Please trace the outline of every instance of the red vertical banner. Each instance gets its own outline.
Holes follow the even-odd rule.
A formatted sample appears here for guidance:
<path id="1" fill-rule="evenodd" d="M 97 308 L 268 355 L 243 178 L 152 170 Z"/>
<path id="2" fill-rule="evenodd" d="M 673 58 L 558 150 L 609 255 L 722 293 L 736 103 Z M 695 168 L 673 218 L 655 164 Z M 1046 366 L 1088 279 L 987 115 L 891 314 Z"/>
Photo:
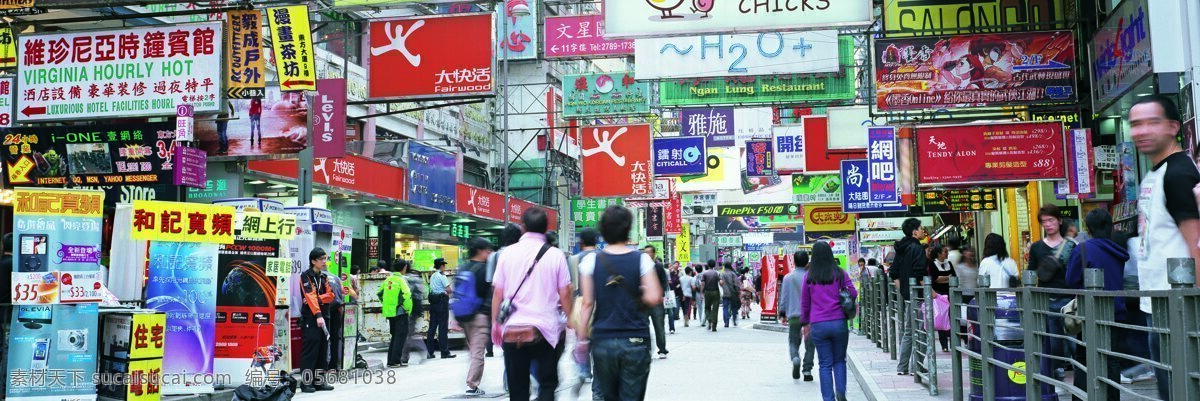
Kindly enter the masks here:
<path id="1" fill-rule="evenodd" d="M 653 164 L 651 158 L 651 132 L 649 124 L 634 125 L 586 127 L 583 131 L 582 163 L 583 183 L 582 196 L 587 197 L 607 197 L 651 194 L 653 189 Z"/>
<path id="2" fill-rule="evenodd" d="M 680 234 L 682 230 L 681 208 L 682 209 L 681 195 L 674 191 L 674 181 L 671 181 L 671 188 L 669 202 L 664 211 L 664 232 L 667 234 Z"/>
<path id="3" fill-rule="evenodd" d="M 345 142 L 347 118 L 346 114 L 347 104 L 347 84 L 345 79 L 321 79 L 316 82 L 317 93 L 315 101 L 315 112 L 312 118 L 312 129 L 314 142 L 314 158 L 338 158 L 345 157 Z"/>

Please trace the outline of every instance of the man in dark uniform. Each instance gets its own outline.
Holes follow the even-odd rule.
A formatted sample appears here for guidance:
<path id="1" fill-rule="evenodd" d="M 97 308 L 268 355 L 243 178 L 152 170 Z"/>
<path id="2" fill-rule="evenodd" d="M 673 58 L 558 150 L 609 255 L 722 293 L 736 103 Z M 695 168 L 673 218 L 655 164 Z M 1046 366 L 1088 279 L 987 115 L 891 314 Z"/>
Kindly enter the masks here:
<path id="1" fill-rule="evenodd" d="M 323 249 L 318 247 L 310 251 L 310 268 L 302 273 L 301 282 L 304 304 L 301 311 L 302 344 L 300 367 L 303 381 L 301 390 L 306 393 L 333 390 L 333 386 L 324 382 L 324 378 L 315 376 L 328 369 L 329 335 L 327 319 L 330 315 L 330 306 L 334 300 L 334 294 L 329 286 L 326 274 L 328 255 Z"/>

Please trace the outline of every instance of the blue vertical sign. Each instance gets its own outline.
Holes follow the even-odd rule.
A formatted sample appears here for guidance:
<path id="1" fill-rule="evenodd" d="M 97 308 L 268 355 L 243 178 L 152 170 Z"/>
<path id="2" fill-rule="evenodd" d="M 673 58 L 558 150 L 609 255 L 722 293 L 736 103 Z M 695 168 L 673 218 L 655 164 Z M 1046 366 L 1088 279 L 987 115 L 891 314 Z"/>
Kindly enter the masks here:
<path id="1" fill-rule="evenodd" d="M 897 192 L 896 161 L 896 131 L 894 127 L 873 127 L 868 129 L 868 144 L 869 200 L 874 202 L 894 204 L 899 202 Z"/>
<path id="2" fill-rule="evenodd" d="M 869 213 L 907 210 L 907 206 L 899 203 L 884 203 L 871 201 L 869 173 L 869 161 L 865 159 L 841 161 L 841 176 L 844 187 L 842 201 L 843 213 Z"/>
<path id="3" fill-rule="evenodd" d="M 455 203 L 457 195 L 457 158 L 455 154 L 442 151 L 436 148 L 413 141 L 409 143 L 409 202 L 415 205 L 451 212 L 457 211 Z"/>
<path id="4" fill-rule="evenodd" d="M 700 136 L 685 136 L 683 137 L 655 138 L 653 144 L 654 175 L 659 176 L 700 175 L 706 174 L 706 137 Z"/>

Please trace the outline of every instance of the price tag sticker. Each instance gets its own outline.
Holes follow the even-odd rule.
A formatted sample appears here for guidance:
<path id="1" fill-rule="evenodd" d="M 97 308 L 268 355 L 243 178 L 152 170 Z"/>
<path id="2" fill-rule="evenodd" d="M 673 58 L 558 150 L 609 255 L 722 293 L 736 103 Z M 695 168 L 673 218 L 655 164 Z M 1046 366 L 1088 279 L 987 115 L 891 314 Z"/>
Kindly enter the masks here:
<path id="1" fill-rule="evenodd" d="M 62 272 L 60 277 L 61 281 L 61 303 L 92 303 L 101 301 L 101 291 L 102 285 L 99 271 L 87 271 L 85 272 Z"/>
<path id="2" fill-rule="evenodd" d="M 21 305 L 54 304 L 59 303 L 59 295 L 60 281 L 58 272 L 37 272 L 35 273 L 12 273 L 13 292 L 12 299 L 12 304 Z"/>

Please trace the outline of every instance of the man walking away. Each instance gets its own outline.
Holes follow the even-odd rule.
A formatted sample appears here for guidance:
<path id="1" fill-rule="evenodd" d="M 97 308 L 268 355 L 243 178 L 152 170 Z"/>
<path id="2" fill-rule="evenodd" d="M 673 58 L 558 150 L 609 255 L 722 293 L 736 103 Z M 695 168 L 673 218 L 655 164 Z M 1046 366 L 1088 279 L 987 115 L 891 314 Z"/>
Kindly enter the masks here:
<path id="1" fill-rule="evenodd" d="M 701 279 L 704 293 L 704 302 L 707 308 L 705 312 L 708 322 L 708 328 L 715 333 L 716 329 L 721 298 L 720 295 L 720 276 L 716 269 L 717 262 L 711 259 L 707 262 L 708 269 L 701 275 Z"/>
<path id="2" fill-rule="evenodd" d="M 696 312 L 698 321 L 706 321 L 706 313 L 704 287 L 702 276 L 705 271 L 705 264 L 698 264 L 696 267 L 696 273 L 695 280 L 693 284 L 696 303 Z M 702 323 L 697 327 L 708 327 L 707 323 Z"/>
<path id="3" fill-rule="evenodd" d="M 683 296 L 681 299 L 681 305 L 683 313 L 684 327 L 689 327 L 689 323 L 692 313 L 692 309 L 695 297 L 695 283 L 696 281 L 692 267 L 686 267 L 684 273 L 684 274 L 680 276 L 680 286 Z"/>
<path id="4" fill-rule="evenodd" d="M 737 312 L 740 294 L 739 280 L 730 262 L 725 262 L 720 273 L 721 302 L 724 309 L 724 326 L 728 329 L 731 317 L 736 328 L 738 316 Z"/>
<path id="5" fill-rule="evenodd" d="M 407 262 L 398 258 L 393 265 L 392 273 L 381 286 L 377 293 L 377 297 L 381 300 L 383 317 L 388 320 L 391 336 L 386 364 L 390 368 L 404 367 L 408 364 L 403 358 L 406 351 L 406 344 L 411 333 L 410 317 L 413 307 L 410 284 L 405 277 L 408 269 Z"/>
<path id="6" fill-rule="evenodd" d="M 803 285 L 806 278 L 809 261 L 809 255 L 803 251 L 797 251 L 794 255 L 795 269 L 784 277 L 778 314 L 787 322 L 789 333 L 789 354 L 793 365 L 792 374 L 793 379 L 800 379 L 801 369 L 803 368 L 804 381 L 809 382 L 814 380 L 811 371 L 814 365 L 815 346 L 812 340 L 804 338 L 799 318 L 801 306 L 802 292 Z M 799 353 L 799 347 L 803 344 L 805 348 L 802 362 Z"/>
<path id="7" fill-rule="evenodd" d="M 650 319 L 654 327 L 656 344 L 658 349 L 657 355 L 659 359 L 666 359 L 669 352 L 666 348 L 665 317 L 666 311 L 660 299 L 659 304 L 655 305 L 650 313 Z M 669 291 L 666 271 L 662 263 L 655 263 L 654 268 L 654 272 L 664 294 Z M 652 247 L 646 247 L 652 250 Z"/>
<path id="8" fill-rule="evenodd" d="M 434 262 L 435 273 L 431 276 L 429 289 L 430 313 L 430 324 L 427 332 L 426 345 L 428 352 L 428 359 L 434 358 L 434 350 L 441 350 L 441 358 L 446 359 L 457 357 L 449 353 L 448 333 L 449 299 L 453 291 L 448 277 L 444 274 L 447 263 L 444 258 L 437 258 Z"/>
<path id="9" fill-rule="evenodd" d="M 487 280 L 489 284 L 493 284 L 493 279 L 499 256 L 507 247 L 517 243 L 521 238 L 523 231 L 521 227 L 513 223 L 508 223 L 503 228 L 499 236 L 499 248 L 491 254 L 487 261 Z M 489 335 L 487 347 L 487 353 L 484 355 L 489 358 L 494 356 L 493 348 L 493 344 Z"/>
<path id="10" fill-rule="evenodd" d="M 1170 258 L 1200 258 L 1200 213 L 1192 190 L 1200 181 L 1200 173 L 1176 139 L 1181 122 L 1179 110 L 1171 99 L 1162 95 L 1150 95 L 1139 98 L 1129 111 L 1130 134 L 1139 152 L 1146 156 L 1154 165 L 1142 181 L 1138 202 L 1139 220 L 1139 245 L 1132 252 L 1138 259 L 1139 289 L 1145 291 L 1169 289 L 1167 263 Z M 1164 370 L 1156 369 L 1160 399 L 1169 401 L 1170 375 Z M 1163 361 L 1160 335 L 1150 334 L 1151 357 L 1157 361 Z M 1165 311 L 1154 311 L 1150 298 L 1141 298 L 1141 310 L 1148 314 L 1148 326 L 1153 327 L 1154 314 Z"/>
<path id="11" fill-rule="evenodd" d="M 591 228 L 585 228 L 579 233 L 581 250 L 580 252 L 570 257 L 568 261 L 574 293 L 576 306 L 576 315 L 571 317 L 577 328 L 589 324 L 580 320 L 580 310 L 578 303 L 582 301 L 581 294 L 579 267 L 581 261 L 586 257 L 596 252 L 596 248 L 598 235 L 595 229 Z M 577 361 L 579 381 L 576 388 L 577 392 L 582 383 L 592 380 L 592 373 L 590 353 L 583 353 L 583 359 Z"/>
<path id="12" fill-rule="evenodd" d="M 546 211 L 538 206 L 526 210 L 521 217 L 526 233 L 499 258 L 495 271 L 492 313 L 496 318 L 492 335 L 493 342 L 503 343 L 506 375 L 512 401 L 526 401 L 530 399 L 530 382 L 531 366 L 536 362 L 539 393 L 537 400 L 553 401 L 558 384 L 558 345 L 563 341 L 564 329 L 560 315 L 570 316 L 573 312 L 572 291 L 566 257 L 560 249 L 551 247 L 545 238 L 548 222 Z"/>
<path id="13" fill-rule="evenodd" d="M 451 293 L 458 294 L 456 300 L 457 304 L 453 306 L 456 320 L 461 324 L 466 335 L 470 361 L 466 382 L 468 388 L 465 394 L 469 396 L 478 396 L 486 394 L 479 386 L 483 375 L 485 352 L 491 325 L 491 302 L 492 298 L 491 287 L 486 279 L 487 267 L 486 262 L 492 251 L 492 244 L 484 238 L 473 238 L 468 243 L 468 263 L 462 267 L 455 279 L 457 288 Z"/>
<path id="14" fill-rule="evenodd" d="M 924 248 L 920 241 L 925 238 L 926 233 L 918 218 L 908 218 L 902 225 L 902 231 L 905 237 L 894 244 L 895 257 L 888 273 L 894 284 L 899 288 L 902 302 L 901 323 L 901 337 L 898 370 L 898 375 L 908 375 L 910 371 L 910 365 L 912 357 L 912 339 L 913 329 L 910 317 L 907 311 L 910 298 L 909 289 L 909 277 L 921 278 L 925 273 L 927 260 Z"/>
<path id="15" fill-rule="evenodd" d="M 403 271 L 403 278 L 407 281 L 412 305 L 407 317 L 407 334 L 410 338 L 405 341 L 400 355 L 402 364 L 408 364 L 413 351 L 423 357 L 422 363 L 430 359 L 429 349 L 426 345 L 426 339 L 419 336 L 416 331 L 417 324 L 424 318 L 425 306 L 427 295 L 427 286 L 420 273 L 414 270 L 410 261 L 396 258 L 399 265 L 394 263 L 393 271 Z"/>

